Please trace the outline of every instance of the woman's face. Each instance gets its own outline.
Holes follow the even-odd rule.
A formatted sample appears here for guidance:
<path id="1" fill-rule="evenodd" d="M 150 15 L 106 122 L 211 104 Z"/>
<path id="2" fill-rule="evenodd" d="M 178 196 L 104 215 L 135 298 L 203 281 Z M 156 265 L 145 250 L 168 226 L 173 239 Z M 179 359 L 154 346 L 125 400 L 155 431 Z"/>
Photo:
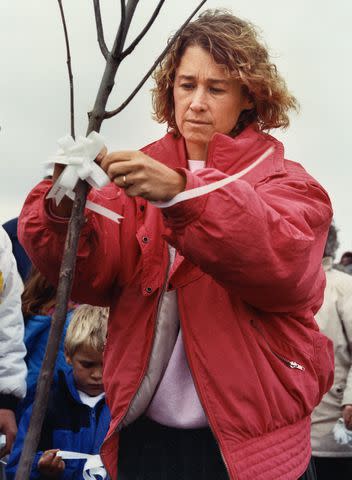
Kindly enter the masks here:
<path id="1" fill-rule="evenodd" d="M 211 55 L 199 46 L 190 46 L 186 50 L 176 71 L 174 88 L 173 92 L 174 98 L 176 123 L 180 132 L 185 139 L 189 159 L 206 159 L 208 144 L 214 133 L 229 134 L 236 124 L 240 114 L 243 110 L 252 108 L 252 104 L 244 94 L 241 84 L 238 80 L 230 78 L 223 67 L 215 63 Z"/>

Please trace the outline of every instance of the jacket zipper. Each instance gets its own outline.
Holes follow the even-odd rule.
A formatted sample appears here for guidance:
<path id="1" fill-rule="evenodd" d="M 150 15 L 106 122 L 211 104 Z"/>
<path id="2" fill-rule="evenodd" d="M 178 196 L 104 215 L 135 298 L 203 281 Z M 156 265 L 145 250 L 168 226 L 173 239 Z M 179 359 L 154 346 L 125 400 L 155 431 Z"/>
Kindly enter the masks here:
<path id="1" fill-rule="evenodd" d="M 137 388 L 126 409 L 125 413 L 117 425 L 116 430 L 119 430 L 120 425 L 121 425 L 127 416 L 130 409 L 130 407 L 139 391 L 142 383 L 145 377 L 149 365 L 155 339 L 156 332 L 156 328 L 157 320 L 159 316 L 162 300 L 165 292 L 168 281 L 168 276 L 170 267 L 168 267 L 166 273 L 162 287 L 161 292 L 159 296 L 157 310 L 154 323 L 154 327 L 153 338 L 147 361 L 144 370 Z M 167 249 L 168 253 L 168 264 L 169 266 L 170 258 L 169 249 Z"/>
<path id="2" fill-rule="evenodd" d="M 220 443 L 215 433 L 215 430 L 210 419 L 211 416 L 208 413 L 200 393 L 200 389 L 195 377 L 193 373 L 193 366 L 189 354 L 188 347 L 183 336 L 183 342 L 185 350 L 187 360 L 190 368 L 189 368 L 194 385 L 199 398 L 200 402 L 209 422 L 209 426 L 211 430 L 215 440 L 218 446 L 219 450 L 221 456 L 226 469 L 230 479 L 231 478 L 230 471 L 228 464 L 223 454 Z M 182 329 L 182 322 L 180 313 L 180 309 L 178 308 L 180 324 L 181 331 Z M 178 294 L 176 291 L 176 293 L 178 299 Z"/>
<path id="3" fill-rule="evenodd" d="M 271 346 L 261 330 L 254 322 L 255 321 L 251 320 L 250 323 L 253 328 L 260 333 L 271 353 L 275 356 L 283 363 L 287 366 L 292 369 L 296 369 L 301 371 L 305 371 L 305 367 L 295 361 L 287 359 L 287 358 L 273 350 Z"/>

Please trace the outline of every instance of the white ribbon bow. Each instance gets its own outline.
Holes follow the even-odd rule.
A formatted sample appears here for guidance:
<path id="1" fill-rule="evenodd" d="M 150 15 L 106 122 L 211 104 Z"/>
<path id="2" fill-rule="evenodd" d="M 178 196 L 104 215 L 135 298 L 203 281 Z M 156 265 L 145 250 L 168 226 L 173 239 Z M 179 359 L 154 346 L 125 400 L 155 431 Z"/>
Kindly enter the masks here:
<path id="1" fill-rule="evenodd" d="M 79 179 L 87 181 L 93 188 L 101 188 L 109 183 L 110 179 L 106 174 L 94 161 L 98 154 L 103 148 L 105 144 L 102 136 L 96 132 L 91 132 L 88 137 L 80 137 L 75 141 L 70 135 L 60 138 L 57 143 L 62 148 L 57 154 L 49 159 L 49 164 L 59 163 L 67 166 L 59 177 L 51 191 L 51 198 L 55 198 L 57 204 L 59 204 L 64 196 L 69 192 L 73 191 Z"/>
<path id="2" fill-rule="evenodd" d="M 75 141 L 70 135 L 60 138 L 57 142 L 61 148 L 56 155 L 52 157 L 45 163 L 48 167 L 52 167 L 56 163 L 67 165 L 51 189 L 46 198 L 54 198 L 57 206 L 65 195 L 74 200 L 75 196 L 74 189 L 79 179 L 87 181 L 93 188 L 101 188 L 110 182 L 109 177 L 94 160 L 103 148 L 105 144 L 103 137 L 98 133 L 94 131 L 87 137 L 80 137 Z M 87 200 L 86 207 L 118 223 L 124 217 L 106 208 Z"/>
<path id="3" fill-rule="evenodd" d="M 56 455 L 60 457 L 64 460 L 68 460 L 73 459 L 75 460 L 84 459 L 86 460 L 85 464 L 83 468 L 83 480 L 97 480 L 96 475 L 100 475 L 103 480 L 106 478 L 107 474 L 99 454 L 95 455 L 85 454 L 79 453 L 77 452 L 65 451 L 59 450 Z"/>

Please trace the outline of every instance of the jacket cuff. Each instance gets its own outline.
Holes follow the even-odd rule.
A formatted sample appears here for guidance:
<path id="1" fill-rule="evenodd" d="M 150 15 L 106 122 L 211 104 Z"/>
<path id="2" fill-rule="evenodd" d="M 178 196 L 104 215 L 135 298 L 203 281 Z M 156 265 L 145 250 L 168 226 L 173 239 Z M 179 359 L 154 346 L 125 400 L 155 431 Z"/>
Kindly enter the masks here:
<path id="1" fill-rule="evenodd" d="M 66 235 L 67 230 L 70 217 L 62 217 L 55 214 L 52 210 L 52 203 L 55 199 L 48 199 L 47 195 L 50 190 L 52 186 L 51 180 L 47 180 L 42 182 L 44 190 L 43 201 L 43 209 L 42 218 L 43 224 L 51 230 L 57 233 Z M 85 221 L 81 229 L 81 235 L 90 230 L 90 227 L 86 224 L 90 223 L 88 219 L 93 216 L 92 212 L 85 210 L 84 215 Z M 46 186 L 45 182 L 49 182 Z"/>
<path id="2" fill-rule="evenodd" d="M 165 225 L 171 228 L 183 227 L 200 217 L 206 205 L 207 201 L 208 195 L 203 195 L 194 199 L 192 199 L 183 201 L 173 206 L 162 209 Z M 177 168 L 175 170 L 186 178 L 186 184 L 185 191 L 199 187 L 204 186 L 206 183 L 199 177 L 185 168 Z"/>
<path id="3" fill-rule="evenodd" d="M 20 400 L 19 398 L 14 396 L 15 395 L 7 394 L 0 394 L 0 409 L 4 409 L 11 410 L 15 412 L 17 408 L 17 406 Z"/>

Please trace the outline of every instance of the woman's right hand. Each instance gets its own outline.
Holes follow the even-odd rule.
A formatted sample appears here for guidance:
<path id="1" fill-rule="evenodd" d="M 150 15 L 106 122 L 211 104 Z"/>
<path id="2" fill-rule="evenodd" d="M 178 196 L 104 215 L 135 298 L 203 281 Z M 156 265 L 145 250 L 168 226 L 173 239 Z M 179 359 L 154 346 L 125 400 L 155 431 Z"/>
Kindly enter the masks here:
<path id="1" fill-rule="evenodd" d="M 65 467 L 65 463 L 60 457 L 56 455 L 59 449 L 51 449 L 53 450 L 48 450 L 44 452 L 39 460 L 38 465 L 38 469 L 40 473 L 47 477 L 55 479 L 60 477 L 60 474 L 64 471 Z"/>

